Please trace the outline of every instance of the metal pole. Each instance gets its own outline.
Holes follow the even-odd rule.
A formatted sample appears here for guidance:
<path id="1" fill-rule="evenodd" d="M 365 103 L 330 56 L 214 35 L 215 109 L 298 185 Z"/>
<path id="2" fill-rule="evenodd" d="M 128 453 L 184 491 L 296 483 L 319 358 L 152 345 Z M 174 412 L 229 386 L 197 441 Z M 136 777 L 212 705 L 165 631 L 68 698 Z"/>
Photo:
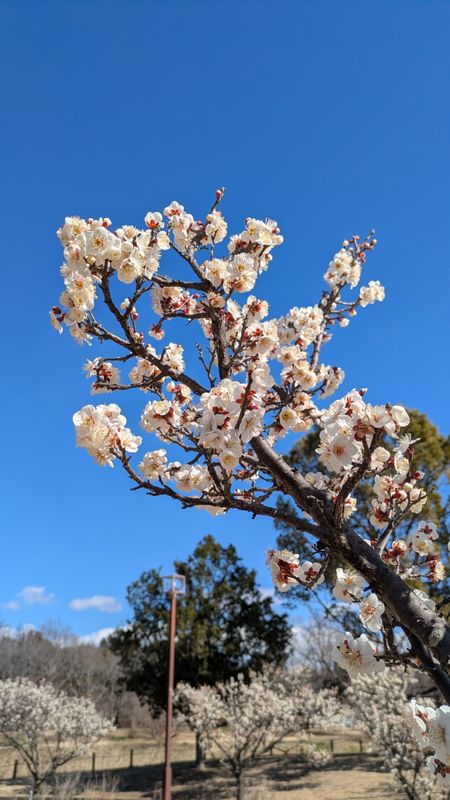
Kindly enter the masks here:
<path id="1" fill-rule="evenodd" d="M 171 763 L 172 749 L 172 731 L 173 709 L 174 679 L 175 647 L 176 615 L 176 594 L 175 581 L 173 581 L 171 592 L 170 628 L 169 639 L 169 660 L 168 683 L 166 726 L 165 757 L 164 782 L 164 787 L 163 800 L 171 800 L 172 796 L 172 767 Z"/>

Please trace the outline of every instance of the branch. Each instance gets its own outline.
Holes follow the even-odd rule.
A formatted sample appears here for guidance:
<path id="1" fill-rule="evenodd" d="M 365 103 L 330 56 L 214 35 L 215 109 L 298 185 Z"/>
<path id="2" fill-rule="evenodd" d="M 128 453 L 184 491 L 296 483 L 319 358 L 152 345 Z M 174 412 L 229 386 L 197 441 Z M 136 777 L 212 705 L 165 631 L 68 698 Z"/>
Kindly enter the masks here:
<path id="1" fill-rule="evenodd" d="M 384 562 L 377 551 L 348 526 L 342 529 L 348 546 L 341 552 L 347 561 L 365 577 L 374 591 L 378 594 L 407 634 L 412 634 L 425 644 L 443 668 L 447 670 L 450 663 L 450 629 L 443 618 L 430 609 L 415 593 L 412 588 Z"/>
<path id="2" fill-rule="evenodd" d="M 106 271 L 102 275 L 101 286 L 105 302 L 107 306 L 119 324 L 126 336 L 128 341 L 126 341 L 102 328 L 102 336 L 130 350 L 136 357 L 140 357 L 148 361 L 159 369 L 162 377 L 168 377 L 175 381 L 182 382 L 192 390 L 194 394 L 199 395 L 204 393 L 208 390 L 200 384 L 194 379 L 182 372 L 180 373 L 175 372 L 163 363 L 161 359 L 154 355 L 143 345 L 135 340 L 125 318 L 114 303 L 111 296 L 108 283 L 109 275 Z"/>
<path id="3" fill-rule="evenodd" d="M 286 523 L 301 531 L 309 533 L 317 538 L 321 537 L 322 532 L 320 527 L 271 506 L 267 506 L 257 501 L 246 500 L 231 494 L 227 498 L 214 496 L 210 497 L 204 496 L 195 497 L 181 494 L 164 483 L 160 486 L 143 479 L 132 467 L 123 449 L 116 453 L 129 477 L 137 484 L 137 488 L 146 489 L 151 495 L 167 496 L 179 502 L 183 508 L 201 507 L 210 506 L 227 510 L 236 509 L 248 512 L 254 516 L 266 516 Z"/>
<path id="4" fill-rule="evenodd" d="M 301 474 L 295 471 L 259 436 L 251 440 L 251 445 L 263 463 L 267 465 L 273 477 L 284 491 L 295 501 L 300 508 L 310 514 L 320 527 L 321 533 L 320 537 L 333 551 L 338 553 L 360 572 L 384 602 L 404 629 L 415 635 L 421 642 L 425 643 L 445 671 L 450 663 L 450 628 L 446 625 L 445 620 L 429 608 L 414 592 L 382 559 L 377 551 L 348 525 L 342 526 L 336 524 L 331 503 L 327 495 L 309 486 Z"/>
<path id="5" fill-rule="evenodd" d="M 380 429 L 374 432 L 370 446 L 371 447 L 367 447 L 366 440 L 363 440 L 364 446 L 364 455 L 361 463 L 347 479 L 340 490 L 335 502 L 335 506 L 334 515 L 336 522 L 339 522 L 346 498 L 350 495 L 352 491 L 363 477 L 369 467 L 371 456 L 382 437 L 383 433 Z"/>
<path id="6" fill-rule="evenodd" d="M 406 630 L 405 632 L 411 645 L 411 651 L 412 655 L 417 657 L 426 672 L 432 679 L 441 692 L 447 703 L 450 703 L 450 678 L 448 674 L 444 672 L 430 655 L 420 640 L 412 633 Z"/>
<path id="7" fill-rule="evenodd" d="M 297 504 L 302 510 L 314 516 L 318 524 L 329 524 L 329 518 L 326 513 L 328 509 L 328 514 L 333 510 L 330 496 L 323 491 L 312 487 L 297 470 L 289 466 L 282 456 L 274 451 L 263 437 L 257 436 L 252 439 L 250 443 L 260 460 L 267 468 L 280 489 L 284 490 Z"/>

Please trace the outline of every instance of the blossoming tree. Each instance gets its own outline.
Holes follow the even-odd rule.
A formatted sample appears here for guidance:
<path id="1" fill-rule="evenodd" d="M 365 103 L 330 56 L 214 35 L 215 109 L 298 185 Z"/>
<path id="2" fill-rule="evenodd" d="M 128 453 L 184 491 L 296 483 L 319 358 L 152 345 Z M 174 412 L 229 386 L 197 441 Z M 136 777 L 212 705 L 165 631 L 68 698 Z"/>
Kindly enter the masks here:
<path id="1" fill-rule="evenodd" d="M 36 684 L 27 679 L 11 680 L 0 681 L 0 732 L 8 744 L 18 752 L 25 763 L 31 776 L 30 798 L 38 798 L 42 794 L 44 787 L 54 776 L 57 769 L 82 753 L 108 732 L 111 726 L 110 722 L 96 711 L 94 704 L 90 699 L 70 696 L 63 692 L 59 692 L 49 683 Z"/>
<path id="2" fill-rule="evenodd" d="M 270 320 L 268 303 L 252 294 L 238 303 L 239 296 L 253 291 L 258 275 L 270 266 L 273 251 L 283 240 L 275 221 L 246 218 L 244 231 L 230 237 L 226 248 L 227 224 L 218 208 L 224 190 L 217 190 L 215 201 L 204 221 L 197 220 L 175 201 L 161 212 L 147 212 L 143 231 L 127 224 L 113 231 L 110 220 L 67 217 L 58 234 L 65 253 L 61 271 L 66 289 L 50 314 L 54 327 L 61 332 L 65 324 L 76 342 L 108 346 L 110 350 L 86 362 L 87 375 L 93 378 L 92 394 L 142 391 L 148 399 L 142 411 L 141 428 L 166 446 L 145 450 L 133 460 L 143 441 L 129 429 L 117 403 L 86 405 L 74 415 L 77 442 L 102 466 L 119 462 L 137 489 L 179 502 L 183 508 L 203 508 L 216 515 L 235 509 L 285 522 L 309 538 L 311 555 L 302 563 L 291 551 L 270 551 L 269 560 L 275 583 L 282 591 L 299 582 L 308 588 L 320 583 L 329 555 L 341 560 L 334 595 L 345 602 L 358 602 L 371 638 L 343 636 L 336 644 L 336 657 L 351 673 L 383 670 L 386 661 L 398 659 L 393 628 L 400 627 L 410 643 L 410 651 L 401 657 L 429 673 L 446 701 L 450 702 L 450 629 L 423 594 L 408 585 L 411 578 L 439 583 L 445 572 L 436 547 L 437 528 L 422 519 L 405 539 L 395 537 L 397 528 L 406 515 L 420 515 L 427 498 L 420 482 L 423 475 L 413 465 L 413 441 L 401 431 L 408 423 L 408 414 L 400 405 L 373 405 L 365 401 L 366 389 L 354 390 L 327 406 L 322 402 L 337 390 L 344 377 L 342 369 L 322 362 L 322 350 L 336 326 L 345 328 L 359 310 L 384 298 L 384 288 L 374 279 L 354 294 L 367 258 L 377 244 L 373 234 L 344 241 L 324 274 L 326 286 L 317 305 L 291 308 L 285 316 Z M 306 432 L 315 424 L 321 428 L 318 452 L 323 470 L 305 475 L 288 464 L 276 447 L 287 432 Z M 373 487 L 370 522 L 374 534 L 368 540 L 351 527 L 356 504 L 353 492 L 360 481 L 371 479 Z M 204 339 L 185 357 L 182 344 L 163 340 L 179 319 L 197 326 Z M 280 494 L 294 502 L 298 516 L 275 505 Z M 377 652 L 373 639 L 382 628 L 385 653 Z M 170 276 L 160 269 L 161 256 L 166 253 L 173 270 Z M 128 378 L 121 378 L 120 365 L 128 365 Z"/>
<path id="3" fill-rule="evenodd" d="M 308 682 L 308 674 L 302 671 L 286 673 L 271 671 L 250 675 L 250 681 L 246 683 L 242 675 L 221 684 L 194 688 L 187 684 L 178 684 L 177 701 L 183 710 L 181 715 L 200 737 L 206 752 L 220 758 L 225 767 L 233 776 L 236 782 L 236 800 L 245 800 L 246 774 L 259 758 L 270 753 L 290 734 L 296 734 L 296 743 L 300 745 L 302 761 L 309 767 L 322 765 L 330 759 L 328 753 L 315 747 L 310 738 L 310 728 L 324 725 L 335 718 L 337 709 L 336 698 L 331 690 L 315 690 Z"/>
<path id="4" fill-rule="evenodd" d="M 393 775 L 397 793 L 409 800 L 448 800 L 450 793 L 434 764 L 432 770 L 427 768 L 426 759 L 427 752 L 431 757 L 432 751 L 428 738 L 424 737 L 425 725 L 418 729 L 415 715 L 420 707 L 414 704 L 408 707 L 407 703 L 408 697 L 413 689 L 411 678 L 404 670 L 397 667 L 378 675 L 361 675 L 354 679 L 344 695 L 357 722 L 363 726 L 382 756 L 385 768 Z M 435 714 L 434 709 L 428 708 L 432 718 Z"/>

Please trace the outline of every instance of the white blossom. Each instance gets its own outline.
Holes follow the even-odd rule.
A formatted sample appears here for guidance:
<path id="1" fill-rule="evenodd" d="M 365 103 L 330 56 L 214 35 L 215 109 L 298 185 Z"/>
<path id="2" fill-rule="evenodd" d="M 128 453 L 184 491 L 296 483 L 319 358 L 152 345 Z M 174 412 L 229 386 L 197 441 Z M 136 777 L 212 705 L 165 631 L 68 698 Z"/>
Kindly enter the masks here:
<path id="1" fill-rule="evenodd" d="M 166 450 L 162 449 L 159 449 L 145 454 L 142 461 L 139 465 L 139 468 L 145 477 L 150 480 L 158 479 L 162 473 L 164 475 L 164 468 L 167 463 L 166 454 Z"/>
<path id="2" fill-rule="evenodd" d="M 337 664 L 347 671 L 350 676 L 355 676 L 383 671 L 385 666 L 383 661 L 376 659 L 375 655 L 376 649 L 374 645 L 370 642 L 365 634 L 361 634 L 358 638 L 354 638 L 349 632 L 345 633 L 336 633 L 334 638 L 333 657 Z"/>
<path id="3" fill-rule="evenodd" d="M 380 601 L 375 593 L 370 593 L 368 596 L 360 601 L 360 607 L 359 616 L 365 627 L 372 632 L 376 632 L 380 630 L 382 625 L 382 621 L 381 617 L 384 612 L 385 608 L 384 604 Z"/>
<path id="4" fill-rule="evenodd" d="M 359 300 L 361 306 L 364 307 L 377 301 L 383 301 L 385 298 L 385 290 L 379 281 L 370 281 L 367 287 L 361 287 L 360 291 Z"/>
<path id="5" fill-rule="evenodd" d="M 27 679 L 7 680 L 0 681 L 0 732 L 6 741 L 19 753 L 26 764 L 32 778 L 31 797 L 37 796 L 44 783 L 50 780 L 58 768 L 84 752 L 109 731 L 111 723 L 96 711 L 94 703 L 90 699 L 70 696 L 63 692 L 59 692 L 49 683 L 44 682 L 36 684 Z M 41 746 L 45 740 L 45 749 Z"/>
<path id="6" fill-rule="evenodd" d="M 341 568 L 336 568 L 336 581 L 333 590 L 333 594 L 336 599 L 348 603 L 356 602 L 361 596 L 363 587 L 365 582 L 364 578 L 352 569 L 345 570 Z"/>

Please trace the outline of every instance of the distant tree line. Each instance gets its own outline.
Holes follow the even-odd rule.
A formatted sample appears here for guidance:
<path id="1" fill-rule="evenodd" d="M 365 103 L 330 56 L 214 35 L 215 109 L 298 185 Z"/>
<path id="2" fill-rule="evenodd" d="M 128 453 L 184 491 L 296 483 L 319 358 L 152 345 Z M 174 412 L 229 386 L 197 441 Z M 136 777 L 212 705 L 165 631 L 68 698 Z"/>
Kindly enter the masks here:
<path id="1" fill-rule="evenodd" d="M 30 680 L 36 683 L 44 680 L 52 684 L 55 688 L 68 694 L 94 699 L 97 710 L 121 727 L 144 727 L 150 722 L 150 715 L 134 693 L 128 692 L 123 685 L 123 675 L 119 660 L 105 645 L 98 646 L 82 643 L 73 633 L 57 624 L 48 624 L 39 631 L 17 632 L 15 636 L 5 635 L 0 636 L 0 680 L 21 678 Z"/>

